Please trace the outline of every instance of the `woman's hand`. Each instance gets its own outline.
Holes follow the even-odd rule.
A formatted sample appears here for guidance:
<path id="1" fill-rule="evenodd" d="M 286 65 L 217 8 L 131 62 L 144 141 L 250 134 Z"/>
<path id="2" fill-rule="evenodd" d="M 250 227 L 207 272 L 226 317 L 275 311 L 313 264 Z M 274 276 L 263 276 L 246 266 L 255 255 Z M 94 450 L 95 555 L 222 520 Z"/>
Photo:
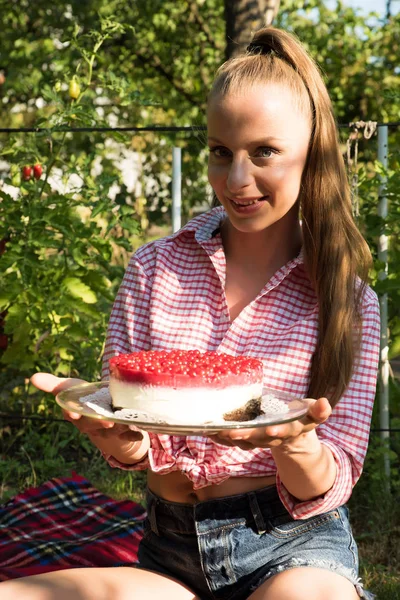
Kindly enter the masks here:
<path id="1" fill-rule="evenodd" d="M 224 431 L 215 436 L 211 436 L 216 442 L 230 446 L 237 446 L 244 450 L 250 450 L 254 448 L 270 448 L 282 483 L 290 494 L 299 501 L 304 501 L 319 497 L 327 492 L 334 484 L 337 472 L 336 462 L 330 449 L 320 442 L 315 430 L 317 426 L 327 420 L 332 411 L 329 401 L 324 397 L 317 400 L 308 399 L 308 412 L 302 419 L 279 425 L 249 429 Z"/>
<path id="2" fill-rule="evenodd" d="M 220 444 L 230 446 L 237 446 L 244 450 L 250 450 L 254 448 L 262 448 L 293 447 L 294 450 L 297 443 L 303 445 L 304 441 L 304 434 L 314 430 L 318 425 L 326 421 L 330 415 L 332 411 L 329 401 L 325 398 L 320 398 L 317 400 L 311 399 L 307 399 L 309 406 L 307 414 L 301 419 L 284 424 L 248 429 L 235 429 L 222 431 L 215 435 L 209 436 L 215 441 Z"/>
<path id="3" fill-rule="evenodd" d="M 76 413 L 63 410 L 63 415 L 65 419 L 72 423 L 78 428 L 80 432 L 87 435 L 91 441 L 98 449 L 106 454 L 110 454 L 120 462 L 126 464 L 133 464 L 143 458 L 148 450 L 149 444 L 148 434 L 139 430 L 134 426 L 119 424 L 105 420 L 89 418 Z M 60 378 L 48 373 L 37 373 L 31 377 L 31 383 L 40 390 L 56 395 L 61 391 L 65 390 L 71 387 L 85 382 L 81 379 L 69 378 Z"/>

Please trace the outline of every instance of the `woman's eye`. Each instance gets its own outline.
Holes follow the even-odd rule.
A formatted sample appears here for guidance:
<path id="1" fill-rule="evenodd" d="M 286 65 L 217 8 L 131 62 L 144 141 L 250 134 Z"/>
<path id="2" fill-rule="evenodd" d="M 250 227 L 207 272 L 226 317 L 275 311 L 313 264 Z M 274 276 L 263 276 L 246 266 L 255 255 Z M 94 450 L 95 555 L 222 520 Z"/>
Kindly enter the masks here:
<path id="1" fill-rule="evenodd" d="M 260 147 L 251 155 L 248 157 L 252 159 L 259 158 L 265 158 L 267 159 L 277 152 L 273 148 L 267 147 Z M 209 148 L 210 153 L 214 156 L 221 159 L 231 157 L 231 152 L 225 147 L 219 146 Z"/>
<path id="2" fill-rule="evenodd" d="M 271 148 L 267 147 L 262 147 L 260 148 L 259 148 L 256 154 L 257 155 L 258 153 L 258 157 L 265 158 L 269 158 L 272 156 L 273 152 L 273 151 Z"/>
<path id="3" fill-rule="evenodd" d="M 219 158 L 224 158 L 229 156 L 229 152 L 226 148 L 218 146 L 219 147 L 216 147 L 210 148 L 210 153 Z"/>

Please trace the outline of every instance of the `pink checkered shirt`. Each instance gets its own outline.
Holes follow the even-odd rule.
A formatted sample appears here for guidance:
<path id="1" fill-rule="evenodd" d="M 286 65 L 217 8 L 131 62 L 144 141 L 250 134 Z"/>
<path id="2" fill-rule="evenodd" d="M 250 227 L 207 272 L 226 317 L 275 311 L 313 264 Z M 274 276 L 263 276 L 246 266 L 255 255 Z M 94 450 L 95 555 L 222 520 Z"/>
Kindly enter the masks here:
<path id="1" fill-rule="evenodd" d="M 263 361 L 265 386 L 303 397 L 307 395 L 311 359 L 316 345 L 318 326 L 317 322 L 318 310 L 316 297 L 306 272 L 301 254 L 277 271 L 254 300 L 231 323 L 224 291 L 226 265 L 219 227 L 226 213 L 219 207 L 192 220 L 177 233 L 142 246 L 131 259 L 114 305 L 109 324 L 104 361 L 103 377 L 107 379 L 109 358 L 114 354 L 153 349 L 194 349 L 257 357 Z M 320 439 L 332 452 L 337 464 L 337 475 L 333 487 L 324 495 L 313 500 L 299 502 L 286 490 L 279 477 L 270 449 L 261 448 L 248 451 L 221 445 L 206 437 L 196 436 L 175 436 L 150 434 L 151 447 L 146 458 L 137 465 L 125 466 L 109 456 L 105 456 L 112 466 L 130 469 L 148 469 L 161 474 L 181 470 L 193 483 L 194 489 L 220 483 L 230 477 L 277 475 L 278 492 L 285 506 L 294 518 L 305 518 L 331 510 L 346 502 L 361 474 L 368 443 L 371 414 L 375 394 L 380 334 L 379 306 L 375 293 L 367 287 L 363 304 L 363 325 L 362 352 L 349 386 L 327 422 L 319 426 L 317 432 Z"/>

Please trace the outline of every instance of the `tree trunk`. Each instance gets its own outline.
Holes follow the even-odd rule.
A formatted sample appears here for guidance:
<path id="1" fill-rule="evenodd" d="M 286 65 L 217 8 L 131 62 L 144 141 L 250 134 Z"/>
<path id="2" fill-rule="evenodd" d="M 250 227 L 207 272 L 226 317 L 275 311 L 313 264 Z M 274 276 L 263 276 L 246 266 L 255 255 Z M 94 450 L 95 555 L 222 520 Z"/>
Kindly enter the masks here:
<path id="1" fill-rule="evenodd" d="M 226 59 L 233 57 L 242 52 L 249 43 L 254 32 L 267 25 L 271 25 L 279 9 L 280 0 L 224 0 L 226 28 Z"/>

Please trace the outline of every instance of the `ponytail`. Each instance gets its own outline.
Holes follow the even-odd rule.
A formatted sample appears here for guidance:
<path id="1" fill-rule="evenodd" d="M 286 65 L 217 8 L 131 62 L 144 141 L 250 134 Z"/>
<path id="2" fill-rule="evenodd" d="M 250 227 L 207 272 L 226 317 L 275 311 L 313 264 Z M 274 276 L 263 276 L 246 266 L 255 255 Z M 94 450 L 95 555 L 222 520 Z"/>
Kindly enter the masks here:
<path id="1" fill-rule="evenodd" d="M 218 71 L 210 95 L 224 94 L 232 89 L 236 91 L 251 84 L 279 83 L 289 86 L 305 109 L 311 111 L 312 129 L 307 160 L 303 173 L 299 198 L 303 235 L 303 249 L 305 265 L 317 297 L 319 310 L 319 325 L 317 345 L 312 359 L 308 395 L 315 398 L 327 396 L 333 406 L 338 402 L 349 383 L 360 346 L 361 326 L 361 304 L 371 262 L 371 255 L 368 247 L 353 220 L 349 187 L 343 158 L 340 150 L 338 132 L 329 95 L 317 66 L 294 36 L 277 28 L 267 27 L 256 32 L 244 55 L 231 59 L 222 65 Z"/>

